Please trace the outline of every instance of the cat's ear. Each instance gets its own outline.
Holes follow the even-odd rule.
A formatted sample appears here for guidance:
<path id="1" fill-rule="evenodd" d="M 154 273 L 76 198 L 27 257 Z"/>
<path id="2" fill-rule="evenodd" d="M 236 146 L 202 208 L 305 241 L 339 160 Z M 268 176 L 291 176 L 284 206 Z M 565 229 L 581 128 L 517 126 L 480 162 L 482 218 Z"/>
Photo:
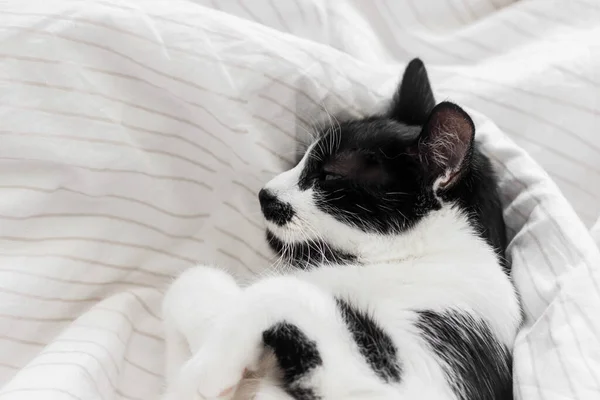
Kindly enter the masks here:
<path id="1" fill-rule="evenodd" d="M 420 59 L 415 58 L 407 65 L 401 81 L 393 100 L 389 113 L 389 117 L 403 123 L 410 125 L 423 125 L 426 121 L 428 116 L 435 105 L 435 101 L 429 80 L 427 72 L 423 63 Z"/>
<path id="2" fill-rule="evenodd" d="M 462 108 L 450 102 L 443 102 L 434 107 L 425 123 L 417 140 L 417 153 L 428 177 L 437 189 L 447 189 L 453 186 L 469 167 L 474 144 L 475 127 L 471 118 Z"/>

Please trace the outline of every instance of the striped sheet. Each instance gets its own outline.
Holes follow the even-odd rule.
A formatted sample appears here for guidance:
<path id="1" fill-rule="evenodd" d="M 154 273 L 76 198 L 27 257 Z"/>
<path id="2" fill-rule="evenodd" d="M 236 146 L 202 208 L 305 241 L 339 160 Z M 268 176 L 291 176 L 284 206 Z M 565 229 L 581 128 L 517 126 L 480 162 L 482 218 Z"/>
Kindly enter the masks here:
<path id="1" fill-rule="evenodd" d="M 217 263 L 244 281 L 262 273 L 274 262 L 263 241 L 256 192 L 266 180 L 291 165 L 296 142 L 325 110 L 358 114 L 381 108 L 390 95 L 408 58 L 419 55 L 429 66 L 439 100 L 447 98 L 468 106 L 477 121 L 478 133 L 498 167 L 510 238 L 510 253 L 526 319 L 515 350 L 515 391 L 519 399 L 591 399 L 600 396 L 600 254 L 588 230 L 600 215 L 600 138 L 597 133 L 600 77 L 600 7 L 591 0 L 552 1 L 462 0 L 346 1 L 292 0 L 171 1 L 127 0 L 11 0 L 0 3 L 0 172 L 0 399 L 143 400 L 158 398 L 162 383 L 163 343 L 159 311 L 162 291 L 176 273 L 198 262 Z"/>

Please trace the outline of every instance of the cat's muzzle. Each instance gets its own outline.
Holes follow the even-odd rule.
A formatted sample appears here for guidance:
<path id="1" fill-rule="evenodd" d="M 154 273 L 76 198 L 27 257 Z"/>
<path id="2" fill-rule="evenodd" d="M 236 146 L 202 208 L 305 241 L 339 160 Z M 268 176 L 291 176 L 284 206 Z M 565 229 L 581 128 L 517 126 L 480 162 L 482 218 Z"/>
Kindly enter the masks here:
<path id="1" fill-rule="evenodd" d="M 270 191 L 266 189 L 261 189 L 258 196 L 262 212 L 266 220 L 280 226 L 282 226 L 290 222 L 294 215 L 294 211 L 291 205 L 281 201 Z"/>

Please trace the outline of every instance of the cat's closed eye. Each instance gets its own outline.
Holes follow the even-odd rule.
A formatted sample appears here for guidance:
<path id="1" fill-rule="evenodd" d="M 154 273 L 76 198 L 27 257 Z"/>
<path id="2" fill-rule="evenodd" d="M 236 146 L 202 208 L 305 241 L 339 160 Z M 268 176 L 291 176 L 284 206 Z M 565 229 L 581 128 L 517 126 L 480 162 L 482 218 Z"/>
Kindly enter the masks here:
<path id="1" fill-rule="evenodd" d="M 342 175 L 333 173 L 331 172 L 324 171 L 322 174 L 321 180 L 326 181 L 338 180 L 344 178 Z"/>

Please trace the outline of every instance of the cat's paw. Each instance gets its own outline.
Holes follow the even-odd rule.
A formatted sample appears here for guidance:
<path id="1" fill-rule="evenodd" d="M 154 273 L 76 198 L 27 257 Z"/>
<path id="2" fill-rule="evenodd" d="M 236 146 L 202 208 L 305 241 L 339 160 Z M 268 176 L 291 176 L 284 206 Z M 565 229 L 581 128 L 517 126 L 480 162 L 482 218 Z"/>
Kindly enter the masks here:
<path id="1" fill-rule="evenodd" d="M 231 275 L 217 268 L 205 266 L 197 266 L 187 270 L 178 277 L 168 289 L 163 302 L 163 316 L 166 324 L 181 333 L 187 340 L 191 350 L 195 352 L 199 347 L 219 316 L 227 311 L 229 307 L 241 290 Z"/>
<path id="2" fill-rule="evenodd" d="M 239 318 L 239 314 L 247 311 L 242 305 L 245 301 L 244 297 L 240 296 L 234 309 L 221 319 L 207 336 L 201 347 L 182 368 L 178 385 L 188 391 L 193 390 L 205 399 L 220 399 L 229 398 L 233 395 L 247 371 L 256 369 L 263 352 L 262 337 L 254 332 L 251 327 Z M 260 313 L 256 317 L 260 320 Z"/>
<path id="3" fill-rule="evenodd" d="M 245 375 L 248 364 L 252 364 L 248 361 L 248 354 L 225 350 L 222 345 L 217 344 L 209 340 L 206 344 L 182 369 L 179 382 L 180 387 L 185 388 L 186 393 L 193 390 L 204 399 L 227 399 L 232 398 L 239 384 Z"/>
<path id="4" fill-rule="evenodd" d="M 191 361 L 183 367 L 179 375 L 170 386 L 163 396 L 162 400 L 228 400 L 233 398 L 238 387 L 244 375 L 244 370 L 241 374 L 226 368 L 222 368 L 217 365 L 209 366 L 207 362 L 193 362 Z"/>

